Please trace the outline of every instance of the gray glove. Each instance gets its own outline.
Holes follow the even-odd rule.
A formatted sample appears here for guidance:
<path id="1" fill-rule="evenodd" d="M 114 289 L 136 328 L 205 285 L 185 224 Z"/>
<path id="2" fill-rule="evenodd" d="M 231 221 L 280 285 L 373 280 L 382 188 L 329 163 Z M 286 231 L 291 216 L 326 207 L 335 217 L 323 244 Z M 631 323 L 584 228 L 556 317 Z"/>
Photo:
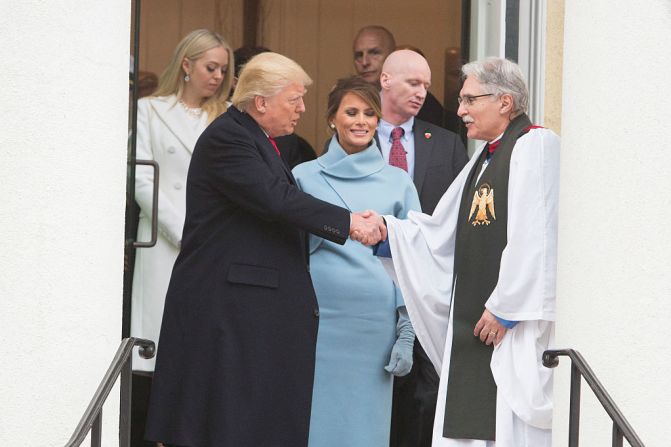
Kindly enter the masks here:
<path id="1" fill-rule="evenodd" d="M 396 376 L 406 376 L 410 371 L 413 364 L 413 348 L 415 337 L 415 333 L 408 316 L 406 308 L 407 307 L 403 306 L 398 308 L 399 317 L 397 323 L 397 339 L 392 349 L 389 364 L 383 368 L 388 372 Z"/>

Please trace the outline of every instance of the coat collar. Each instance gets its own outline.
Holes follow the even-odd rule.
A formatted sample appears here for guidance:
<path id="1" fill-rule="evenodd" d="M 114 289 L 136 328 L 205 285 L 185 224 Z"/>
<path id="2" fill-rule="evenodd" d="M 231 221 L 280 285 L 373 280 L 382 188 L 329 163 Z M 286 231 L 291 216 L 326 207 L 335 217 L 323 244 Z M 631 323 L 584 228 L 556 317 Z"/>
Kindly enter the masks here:
<path id="1" fill-rule="evenodd" d="M 368 148 L 358 153 L 350 155 L 346 153 L 334 135 L 330 142 L 328 151 L 317 160 L 324 174 L 331 177 L 343 179 L 355 179 L 365 177 L 380 171 L 385 167 L 385 162 L 377 145 L 374 139 Z"/>
<path id="2" fill-rule="evenodd" d="M 248 114 L 240 111 L 235 106 L 231 106 L 226 113 L 231 115 L 232 118 L 243 126 L 251 135 L 263 158 L 274 170 L 283 172 L 288 178 L 292 184 L 295 184 L 295 180 L 288 167 L 281 157 L 277 155 L 268 137 L 256 121 Z"/>
<path id="3" fill-rule="evenodd" d="M 325 181 L 340 199 L 344 207 L 352 211 L 367 209 L 370 205 L 370 198 L 366 193 L 367 182 L 372 179 L 379 183 L 380 178 L 373 175 L 388 167 L 387 166 L 375 142 L 366 149 L 356 154 L 348 155 L 340 145 L 334 135 L 330 143 L 328 151 L 316 160 L 320 167 L 320 172 Z M 397 169 L 390 166 L 389 169 Z"/>
<path id="4" fill-rule="evenodd" d="M 177 103 L 177 99 L 175 95 L 161 97 L 153 97 L 148 99 L 149 104 L 166 127 L 182 144 L 190 153 L 192 153 L 196 142 L 202 132 L 207 126 L 208 118 L 207 113 L 203 113 L 200 118 L 200 126 L 191 126 L 192 118 L 188 116 L 182 107 Z"/>

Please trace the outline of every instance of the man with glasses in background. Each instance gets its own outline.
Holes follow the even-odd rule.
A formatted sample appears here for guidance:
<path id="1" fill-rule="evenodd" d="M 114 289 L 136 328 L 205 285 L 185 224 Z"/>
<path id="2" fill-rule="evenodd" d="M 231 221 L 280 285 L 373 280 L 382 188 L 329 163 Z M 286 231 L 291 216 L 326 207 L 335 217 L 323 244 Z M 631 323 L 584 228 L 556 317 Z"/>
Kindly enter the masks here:
<path id="1" fill-rule="evenodd" d="M 486 141 L 451 185 L 431 216 L 412 212 L 405 221 L 384 215 L 389 239 L 377 245 L 376 250 L 389 272 L 401 289 L 416 334 L 430 359 L 441 373 L 432 447 L 550 447 L 552 442 L 552 371 L 542 365 L 542 353 L 552 345 L 554 336 L 559 166 L 559 137 L 551 131 L 531 124 L 527 115 L 528 91 L 519 66 L 505 59 L 489 58 L 467 64 L 461 69 L 465 80 L 460 93 L 458 114 L 467 128 L 469 138 Z"/>

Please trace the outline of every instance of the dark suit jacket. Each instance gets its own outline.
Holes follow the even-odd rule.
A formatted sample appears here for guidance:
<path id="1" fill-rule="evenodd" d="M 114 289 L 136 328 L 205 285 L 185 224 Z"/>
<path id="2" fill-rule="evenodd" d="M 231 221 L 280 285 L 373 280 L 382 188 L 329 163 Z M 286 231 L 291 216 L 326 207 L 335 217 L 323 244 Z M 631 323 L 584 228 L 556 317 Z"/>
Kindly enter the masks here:
<path id="1" fill-rule="evenodd" d="M 251 117 L 232 107 L 205 130 L 194 149 L 188 176 L 186 218 L 181 252 L 175 264 L 167 294 L 149 410 L 146 435 L 148 439 L 192 447 L 302 447 L 307 445 L 319 311 L 307 265 L 304 230 L 343 245 L 348 235 L 350 218 L 347 210 L 316 199 L 295 187 L 293 177 L 260 128 Z"/>
<path id="2" fill-rule="evenodd" d="M 414 182 L 418 192 L 423 213 L 432 214 L 444 193 L 468 161 L 467 152 L 461 140 L 457 134 L 416 118 L 414 124 L 415 155 Z"/>

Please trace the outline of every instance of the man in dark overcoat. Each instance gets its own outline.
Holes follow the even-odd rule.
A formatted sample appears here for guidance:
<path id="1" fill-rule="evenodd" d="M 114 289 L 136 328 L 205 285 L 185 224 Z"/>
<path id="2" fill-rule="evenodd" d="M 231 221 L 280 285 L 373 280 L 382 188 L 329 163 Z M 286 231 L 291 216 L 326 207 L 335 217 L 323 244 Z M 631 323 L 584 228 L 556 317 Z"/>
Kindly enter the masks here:
<path id="1" fill-rule="evenodd" d="M 302 99 L 311 80 L 298 64 L 276 53 L 263 53 L 250 61 L 241 74 L 229 110 L 209 125 L 196 144 L 188 174 L 186 216 L 181 251 L 175 264 L 167 294 L 145 437 L 165 444 L 190 447 L 298 447 L 307 446 L 319 311 L 310 276 L 306 248 L 306 231 L 343 245 L 349 236 L 379 238 L 381 229 L 363 216 L 319 200 L 298 190 L 273 138 L 292 133 L 305 107 Z"/>

